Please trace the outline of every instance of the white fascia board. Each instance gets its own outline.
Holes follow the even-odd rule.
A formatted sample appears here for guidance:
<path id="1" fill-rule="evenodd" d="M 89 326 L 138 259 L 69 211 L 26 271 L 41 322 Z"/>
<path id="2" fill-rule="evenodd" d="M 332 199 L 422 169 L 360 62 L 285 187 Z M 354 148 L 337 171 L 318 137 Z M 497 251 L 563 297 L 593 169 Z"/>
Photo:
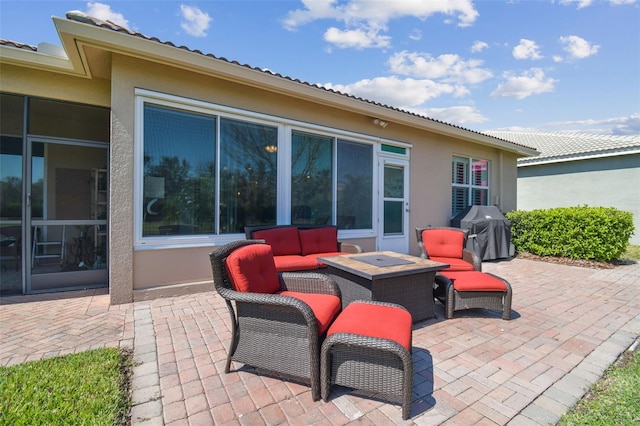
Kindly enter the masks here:
<path id="1" fill-rule="evenodd" d="M 84 72 L 79 72 L 68 58 L 64 58 L 59 56 L 54 56 L 39 52 L 15 47 L 5 46 L 0 46 L 0 62 L 14 65 L 23 66 L 74 75 L 84 75 Z"/>
<path id="2" fill-rule="evenodd" d="M 158 41 L 78 22 L 54 17 L 54 23 L 63 40 L 67 41 L 66 35 L 73 37 L 75 43 L 66 49 L 71 58 L 78 58 L 84 61 L 84 69 L 89 69 L 83 54 L 81 46 L 85 45 L 151 61 L 236 82 L 336 108 L 353 112 L 395 123 L 479 144 L 496 148 L 523 156 L 531 156 L 537 154 L 536 150 L 510 143 L 485 135 L 403 112 L 334 92 L 306 83 L 300 82 L 246 66 L 211 57 L 204 54 L 164 44 Z M 75 52 L 70 52 L 73 45 Z"/>
<path id="3" fill-rule="evenodd" d="M 544 160 L 536 161 L 532 161 L 525 163 L 516 165 L 518 167 L 522 167 L 543 165 L 548 164 L 560 163 L 564 163 L 583 160 L 596 159 L 610 157 L 616 157 L 628 155 L 640 154 L 640 148 L 626 151 L 611 152 L 603 154 L 601 153 L 586 154 L 574 156 L 567 156 L 551 158 Z"/>

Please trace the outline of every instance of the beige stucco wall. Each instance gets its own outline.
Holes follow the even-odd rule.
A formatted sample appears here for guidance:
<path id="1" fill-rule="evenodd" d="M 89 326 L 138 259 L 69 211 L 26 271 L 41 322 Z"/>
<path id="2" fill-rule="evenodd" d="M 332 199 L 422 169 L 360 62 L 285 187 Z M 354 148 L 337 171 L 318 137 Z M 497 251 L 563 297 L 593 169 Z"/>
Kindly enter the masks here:
<path id="1" fill-rule="evenodd" d="M 112 55 L 111 80 L 73 77 L 4 64 L 0 66 L 1 90 L 8 92 L 111 107 L 110 185 L 109 250 L 109 274 L 111 302 L 117 304 L 144 298 L 211 289 L 211 273 L 208 257 L 211 247 L 195 247 L 164 249 L 134 250 L 133 220 L 134 216 L 134 134 L 135 130 L 134 91 L 138 88 L 184 97 L 357 133 L 411 144 L 409 252 L 419 254 L 414 233 L 415 227 L 448 225 L 451 212 L 451 157 L 458 155 L 490 160 L 491 200 L 496 201 L 503 211 L 516 209 L 516 156 L 497 149 L 478 145 L 392 123 L 383 129 L 372 124 L 372 117 L 348 112 L 248 86 L 191 72 L 120 55 Z M 360 238 L 347 241 L 361 245 L 367 251 L 376 250 L 376 240 L 372 238 Z"/>
<path id="2" fill-rule="evenodd" d="M 110 81 L 102 79 L 91 79 L 27 68 L 6 64 L 0 64 L 0 89 L 5 92 L 61 100 L 105 107 L 110 107 Z"/>
<path id="3" fill-rule="evenodd" d="M 111 205 L 115 206 L 111 212 L 111 283 L 112 303 L 128 302 L 131 298 L 153 297 L 153 288 L 170 288 L 177 293 L 176 285 L 192 283 L 196 289 L 210 288 L 211 274 L 208 257 L 211 247 L 195 247 L 176 249 L 133 250 L 133 194 L 134 90 L 140 88 L 295 120 L 412 144 L 411 155 L 411 188 L 410 253 L 418 255 L 418 250 L 413 231 L 415 227 L 428 225 L 439 226 L 448 225 L 450 217 L 451 177 L 451 159 L 454 154 L 486 159 L 491 162 L 492 201 L 499 194 L 501 205 L 509 209 L 515 209 L 516 156 L 502 154 L 499 150 L 462 142 L 449 138 L 416 130 L 391 123 L 385 130 L 373 125 L 369 117 L 322 106 L 274 93 L 161 65 L 152 65 L 133 58 L 114 55 L 112 62 L 112 94 Z M 376 249 L 375 239 L 352 240 L 368 251 Z"/>

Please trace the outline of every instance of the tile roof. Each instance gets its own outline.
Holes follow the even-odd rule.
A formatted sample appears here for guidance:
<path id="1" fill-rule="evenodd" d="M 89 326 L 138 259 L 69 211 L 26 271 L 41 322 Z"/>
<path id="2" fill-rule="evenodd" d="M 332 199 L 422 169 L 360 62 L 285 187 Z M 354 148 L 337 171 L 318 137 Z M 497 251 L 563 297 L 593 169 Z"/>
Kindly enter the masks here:
<path id="1" fill-rule="evenodd" d="M 169 41 L 163 41 L 155 37 L 150 37 L 136 31 L 131 30 L 116 24 L 110 21 L 103 21 L 80 11 L 71 11 L 66 13 L 66 18 L 70 20 L 99 27 L 126 34 L 198 54 L 231 64 L 244 67 L 296 83 L 319 89 L 342 96 L 405 114 L 411 116 L 479 135 L 487 136 L 514 145 L 531 150 L 533 147 L 486 133 L 479 132 L 412 112 L 395 107 L 327 88 L 318 84 L 314 84 L 284 75 L 265 69 L 244 64 L 208 53 L 206 54 L 199 50 L 195 49 L 191 49 L 183 45 L 178 46 Z M 9 46 L 38 52 L 38 47 L 4 39 L 0 39 L 0 45 Z"/>
<path id="2" fill-rule="evenodd" d="M 9 40 L 4 39 L 0 39 L 0 45 L 1 45 L 18 48 L 19 49 L 23 49 L 32 51 L 37 52 L 38 48 L 35 46 L 17 42 Z"/>
<path id="3" fill-rule="evenodd" d="M 537 156 L 519 159 L 517 165 L 521 166 L 563 161 L 570 161 L 616 155 L 623 155 L 633 153 L 640 153 L 640 135 L 625 135 L 621 136 L 579 133 L 545 132 L 486 131 L 486 134 L 523 144 L 534 148 L 541 153 Z"/>

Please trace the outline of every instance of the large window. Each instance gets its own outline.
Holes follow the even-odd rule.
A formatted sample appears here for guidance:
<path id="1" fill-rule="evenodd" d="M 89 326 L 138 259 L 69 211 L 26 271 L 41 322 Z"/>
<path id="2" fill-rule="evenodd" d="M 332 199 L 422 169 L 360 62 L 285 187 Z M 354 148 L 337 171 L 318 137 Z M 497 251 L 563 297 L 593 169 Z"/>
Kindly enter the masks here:
<path id="1" fill-rule="evenodd" d="M 331 224 L 334 201 L 336 205 L 336 224 L 339 229 L 370 229 L 372 225 L 372 202 L 373 150 L 372 145 L 357 143 L 340 139 L 297 132 L 293 131 L 292 139 L 291 203 L 292 207 L 291 224 Z M 335 168 L 337 177 L 336 192 L 333 188 L 333 172 Z M 337 147 L 337 159 L 334 167 L 333 152 L 334 143 Z"/>
<path id="2" fill-rule="evenodd" d="M 374 143 L 357 137 L 344 139 L 330 129 L 312 129 L 280 119 L 207 105 L 158 100 L 143 95 L 139 98 L 142 146 L 138 147 L 142 160 L 139 210 L 142 223 L 138 236 L 141 244 L 148 244 L 150 240 L 164 244 L 163 238 L 200 236 L 194 242 L 203 238 L 244 233 L 244 226 L 286 224 L 335 224 L 340 229 L 372 231 L 374 218 Z"/>
<path id="3" fill-rule="evenodd" d="M 372 229 L 373 213 L 373 147 L 370 145 L 338 140 L 337 159 L 337 225 L 339 229 Z"/>
<path id="4" fill-rule="evenodd" d="M 488 205 L 489 199 L 489 164 L 487 160 L 459 157 L 453 157 L 452 164 L 452 216 L 456 215 L 470 205 Z"/>
<path id="5" fill-rule="evenodd" d="M 220 155 L 220 234 L 244 233 L 244 226 L 249 225 L 276 224 L 277 186 L 277 128 L 275 127 L 222 118 L 220 122 L 220 138 L 221 142 Z"/>
<path id="6" fill-rule="evenodd" d="M 292 135 L 291 197 L 291 224 L 331 224 L 333 207 L 333 176 L 332 172 L 333 154 L 333 138 L 302 133 L 294 131 Z"/>
<path id="7" fill-rule="evenodd" d="M 143 236 L 208 234 L 214 231 L 215 159 L 216 117 L 185 112 L 157 106 L 145 105 L 144 112 L 144 183 Z"/>

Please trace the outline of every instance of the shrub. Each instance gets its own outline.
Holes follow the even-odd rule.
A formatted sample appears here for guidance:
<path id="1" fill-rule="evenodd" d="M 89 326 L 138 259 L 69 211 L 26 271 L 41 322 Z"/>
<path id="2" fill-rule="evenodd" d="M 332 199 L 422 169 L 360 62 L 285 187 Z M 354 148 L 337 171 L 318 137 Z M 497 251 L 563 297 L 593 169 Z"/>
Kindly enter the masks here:
<path id="1" fill-rule="evenodd" d="M 543 256 L 566 257 L 576 259 L 587 259 L 606 262 L 617 259 L 625 252 L 630 237 L 634 232 L 633 217 L 631 213 L 612 208 L 580 206 L 528 211 L 515 211 L 509 212 L 505 215 L 511 222 L 512 241 L 516 250 Z"/>

